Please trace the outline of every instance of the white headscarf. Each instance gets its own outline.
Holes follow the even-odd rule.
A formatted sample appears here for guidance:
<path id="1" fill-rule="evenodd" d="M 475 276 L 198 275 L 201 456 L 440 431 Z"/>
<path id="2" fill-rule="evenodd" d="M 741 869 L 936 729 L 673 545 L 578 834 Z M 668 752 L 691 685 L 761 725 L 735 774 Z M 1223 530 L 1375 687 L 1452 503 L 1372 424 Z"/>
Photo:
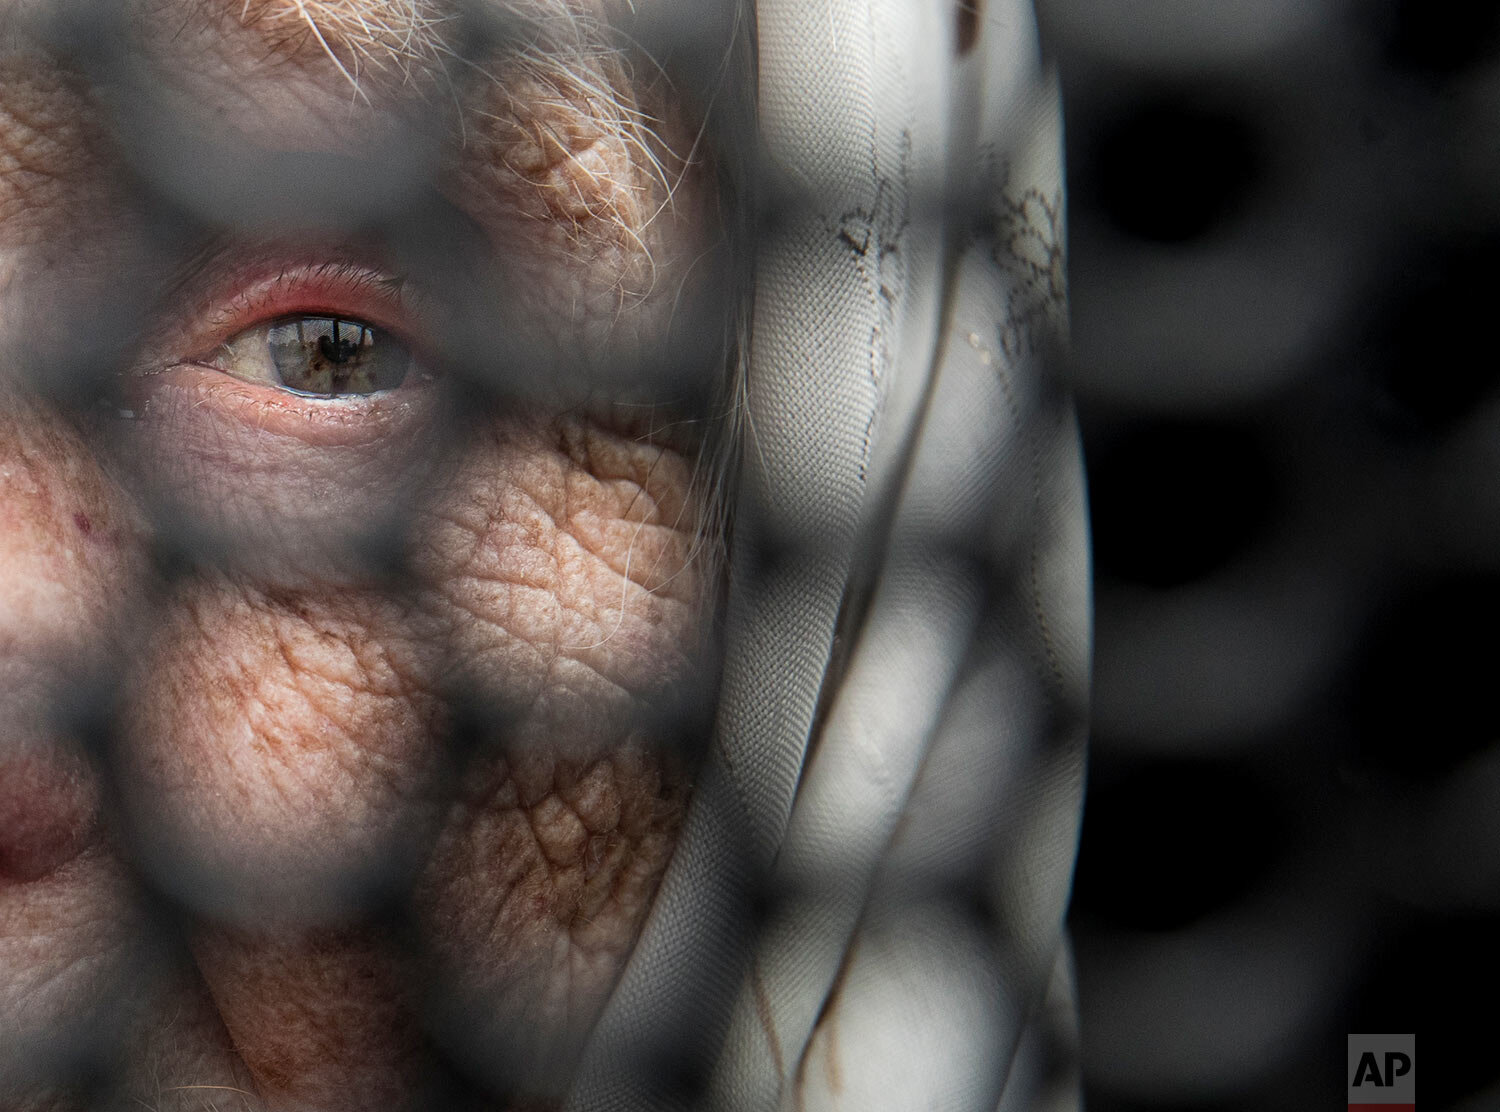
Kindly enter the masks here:
<path id="1" fill-rule="evenodd" d="M 1062 197 L 1057 86 L 1042 69 L 1030 0 L 756 0 L 760 123 L 769 180 L 785 210 L 759 248 L 751 342 L 744 476 L 736 510 L 725 668 L 715 737 L 681 841 L 638 947 L 596 1031 L 569 1109 L 721 1108 L 973 1109 L 1065 1107 L 1077 1101 L 1068 1070 L 1048 1063 L 1071 1027 L 1071 991 L 1062 929 L 1081 804 L 1089 631 L 1087 547 L 1080 457 L 1068 402 L 1041 364 L 1062 330 Z M 959 7 L 979 9 L 963 34 Z"/>

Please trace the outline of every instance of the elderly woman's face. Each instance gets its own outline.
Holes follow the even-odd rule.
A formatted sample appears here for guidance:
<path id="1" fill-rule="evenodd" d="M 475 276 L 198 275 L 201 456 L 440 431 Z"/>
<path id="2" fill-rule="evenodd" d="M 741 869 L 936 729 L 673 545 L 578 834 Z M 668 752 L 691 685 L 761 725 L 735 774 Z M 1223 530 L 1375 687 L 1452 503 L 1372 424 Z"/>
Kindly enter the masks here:
<path id="1" fill-rule="evenodd" d="M 98 1107 L 97 1085 L 149 1108 L 360 1109 L 506 1107 L 552 1096 L 634 944 L 677 836 L 691 767 L 680 743 L 700 726 L 716 585 L 704 493 L 703 383 L 723 373 L 723 351 L 681 322 L 714 272 L 713 182 L 691 151 L 698 123 L 651 68 L 619 47 L 600 0 L 510 0 L 489 24 L 425 0 L 125 0 L 114 19 L 0 1 L 0 913 L 0 1107 Z"/>

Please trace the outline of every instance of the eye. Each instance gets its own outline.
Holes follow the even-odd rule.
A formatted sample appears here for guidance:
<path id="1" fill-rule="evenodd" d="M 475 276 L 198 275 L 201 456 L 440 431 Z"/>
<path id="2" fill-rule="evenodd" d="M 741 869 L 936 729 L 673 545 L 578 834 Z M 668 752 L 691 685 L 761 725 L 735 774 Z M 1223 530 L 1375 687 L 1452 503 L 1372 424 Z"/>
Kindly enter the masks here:
<path id="1" fill-rule="evenodd" d="M 413 364 L 410 350 L 388 332 L 358 319 L 310 315 L 286 318 L 247 329 L 220 346 L 208 364 L 239 379 L 314 397 L 367 395 L 401 386 Z"/>

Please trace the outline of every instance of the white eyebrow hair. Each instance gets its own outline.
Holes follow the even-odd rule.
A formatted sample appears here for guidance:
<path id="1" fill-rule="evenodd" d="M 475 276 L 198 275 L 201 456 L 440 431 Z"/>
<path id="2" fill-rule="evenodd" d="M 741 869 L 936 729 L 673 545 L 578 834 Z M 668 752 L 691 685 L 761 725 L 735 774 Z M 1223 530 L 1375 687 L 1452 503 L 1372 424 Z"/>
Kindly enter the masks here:
<path id="1" fill-rule="evenodd" d="M 348 81 L 356 95 L 367 100 L 362 83 L 366 78 L 387 81 L 394 77 L 402 84 L 433 79 L 449 81 L 462 71 L 483 72 L 482 68 L 459 52 L 464 17 L 492 17 L 510 39 L 509 57 L 516 70 L 557 91 L 577 111 L 586 109 L 594 124 L 627 148 L 670 193 L 674 187 L 660 161 L 674 157 L 661 149 L 653 118 L 642 111 L 633 79 L 602 12 L 578 0 L 215 0 L 231 9 L 239 22 L 291 54 L 327 58 Z"/>
<path id="2" fill-rule="evenodd" d="M 673 185 L 662 168 L 653 119 L 642 111 L 630 68 L 621 66 L 622 56 L 602 12 L 578 0 L 218 0 L 236 9 L 239 22 L 296 53 L 313 52 L 328 59 L 350 84 L 356 95 L 366 99 L 361 80 L 369 76 L 388 81 L 394 75 L 403 84 L 426 79 L 452 79 L 460 67 L 475 68 L 458 47 L 463 17 L 492 16 L 512 38 L 511 60 L 525 73 L 558 90 L 570 90 L 580 104 L 586 101 L 597 125 L 628 147 L 671 193 Z"/>
<path id="3" fill-rule="evenodd" d="M 399 74 L 403 80 L 442 73 L 458 57 L 456 42 L 464 16 L 492 16 L 511 25 L 511 30 L 523 41 L 523 53 L 599 53 L 608 45 L 602 15 L 589 14 L 577 0 L 218 0 L 234 10 L 240 23 L 286 45 L 300 43 L 326 56 L 359 92 L 361 79 L 368 74 Z"/>
<path id="4" fill-rule="evenodd" d="M 238 6 L 238 22 L 290 43 L 300 38 L 325 55 L 358 92 L 363 75 L 370 71 L 399 73 L 403 80 L 441 71 L 445 58 L 452 53 L 445 27 L 457 17 L 452 6 L 428 0 L 229 0 Z"/>

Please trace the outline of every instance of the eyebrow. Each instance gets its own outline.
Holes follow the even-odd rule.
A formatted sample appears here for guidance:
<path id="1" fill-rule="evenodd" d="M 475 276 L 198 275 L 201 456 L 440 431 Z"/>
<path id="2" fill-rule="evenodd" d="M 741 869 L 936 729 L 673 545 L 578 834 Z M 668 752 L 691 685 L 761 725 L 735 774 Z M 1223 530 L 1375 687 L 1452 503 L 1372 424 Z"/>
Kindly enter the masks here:
<path id="1" fill-rule="evenodd" d="M 367 74 L 394 75 L 404 81 L 439 73 L 455 62 L 461 63 L 461 41 L 477 22 L 488 22 L 492 37 L 498 29 L 516 52 L 561 51 L 578 55 L 596 54 L 610 47 L 600 0 L 306 0 L 196 0 L 201 4 L 217 8 L 246 28 L 254 29 L 272 46 L 301 61 L 320 56 L 331 62 L 356 89 Z"/>
<path id="2" fill-rule="evenodd" d="M 308 53 L 324 55 L 358 89 L 361 77 L 368 72 L 393 72 L 403 80 L 438 72 L 453 53 L 452 34 L 460 14 L 453 4 L 427 0 L 212 0 L 243 26 L 257 30 L 274 46 L 295 58 Z"/>
<path id="3" fill-rule="evenodd" d="M 243 55 L 318 75 L 337 103 L 336 86 L 346 79 L 365 80 L 377 101 L 390 91 L 403 98 L 410 75 L 430 65 L 438 70 L 429 91 L 460 106 L 461 118 L 450 196 L 487 228 L 540 220 L 570 236 L 562 250 L 589 255 L 599 246 L 624 253 L 608 256 L 633 269 L 655 253 L 654 218 L 670 201 L 693 156 L 672 151 L 656 131 L 662 91 L 652 68 L 631 65 L 601 0 L 135 0 L 134 16 L 151 21 L 159 59 L 193 69 L 202 44 L 237 44 Z M 38 119 L 53 171 L 67 153 L 76 169 L 111 156 L 108 142 L 86 150 L 64 135 L 74 120 L 89 120 L 94 110 L 82 101 L 70 111 L 50 111 Z M 36 137 L 0 106 L 0 172 L 20 154 L 42 156 Z M 13 76 L 46 84 L 42 99 L 62 93 L 45 47 Z M 0 181 L 0 221 L 30 203 L 18 195 L 20 178 Z M 273 180 L 281 163 L 314 157 L 327 179 L 327 157 L 293 153 L 256 162 Z M 0 102 L 17 88 L 0 67 Z M 275 72 L 256 62 L 259 80 Z"/>
<path id="4" fill-rule="evenodd" d="M 674 187 L 662 162 L 677 160 L 660 142 L 654 114 L 642 101 L 652 82 L 623 60 L 623 44 L 605 16 L 605 0 L 195 0 L 218 8 L 286 59 L 305 67 L 331 63 L 360 96 L 365 77 L 384 82 L 395 76 L 402 87 L 434 77 L 445 90 L 468 82 L 471 108 L 476 76 L 506 74 L 479 97 L 492 103 L 477 114 L 503 130 L 508 122 L 522 150 L 512 149 L 508 163 L 525 175 L 546 177 L 551 166 L 574 160 L 579 150 L 600 137 L 616 145 L 671 192 Z M 619 202 L 618 182 L 597 181 L 583 192 L 611 194 Z M 560 195 L 554 208 L 579 207 Z M 598 173 L 578 164 L 583 177 Z M 508 87 L 524 91 L 525 104 Z"/>

